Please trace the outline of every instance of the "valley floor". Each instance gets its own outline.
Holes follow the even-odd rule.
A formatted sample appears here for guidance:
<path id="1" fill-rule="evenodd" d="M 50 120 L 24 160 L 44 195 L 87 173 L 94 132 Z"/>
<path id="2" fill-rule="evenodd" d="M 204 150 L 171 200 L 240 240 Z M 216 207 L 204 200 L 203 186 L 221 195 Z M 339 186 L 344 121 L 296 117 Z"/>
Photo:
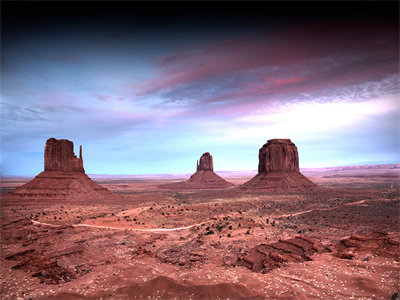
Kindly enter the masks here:
<path id="1" fill-rule="evenodd" d="M 115 199 L 97 201 L 75 200 L 58 202 L 35 200 L 8 201 L 3 193 L 1 201 L 1 243 L 0 266 L 1 299 L 227 299 L 389 299 L 400 287 L 399 247 L 400 237 L 399 214 L 400 210 L 399 173 L 395 170 L 363 170 L 355 172 L 331 172 L 305 174 L 319 185 L 315 192 L 296 194 L 249 194 L 234 188 L 223 190 L 173 190 L 159 189 L 160 180 L 100 179 L 96 182 L 121 196 Z M 310 241 L 310 249 L 292 244 L 296 237 Z M 274 251 L 265 253 L 254 248 L 262 243 Z M 242 183 L 246 178 L 225 178 L 234 183 Z M 16 181 L 15 186 L 23 183 Z"/>

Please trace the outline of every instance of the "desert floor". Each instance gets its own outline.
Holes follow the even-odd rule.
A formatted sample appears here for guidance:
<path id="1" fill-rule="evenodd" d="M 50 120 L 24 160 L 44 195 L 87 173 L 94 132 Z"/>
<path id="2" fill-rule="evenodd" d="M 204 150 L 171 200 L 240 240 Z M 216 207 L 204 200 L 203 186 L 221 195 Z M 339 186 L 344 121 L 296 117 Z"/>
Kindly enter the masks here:
<path id="1" fill-rule="evenodd" d="M 34 200 L 8 201 L 1 197 L 1 244 L 0 267 L 1 299 L 227 299 L 388 299 L 400 289 L 399 251 L 400 231 L 400 215 L 399 168 L 344 170 L 310 171 L 303 173 L 320 186 L 316 191 L 299 194 L 249 194 L 235 188 L 224 190 L 169 190 L 157 188 L 159 184 L 179 180 L 179 178 L 97 178 L 96 182 L 119 195 L 116 199 L 96 201 L 84 199 L 59 202 Z M 272 270 L 254 271 L 239 262 L 251 260 L 250 253 L 255 246 L 289 240 L 302 235 L 327 250 L 316 253 L 299 262 L 281 248 L 276 250 L 282 254 Z M 2 178 L 1 187 L 5 193 L 26 182 L 30 178 Z M 236 184 L 242 183 L 252 177 L 235 175 L 224 179 Z"/>

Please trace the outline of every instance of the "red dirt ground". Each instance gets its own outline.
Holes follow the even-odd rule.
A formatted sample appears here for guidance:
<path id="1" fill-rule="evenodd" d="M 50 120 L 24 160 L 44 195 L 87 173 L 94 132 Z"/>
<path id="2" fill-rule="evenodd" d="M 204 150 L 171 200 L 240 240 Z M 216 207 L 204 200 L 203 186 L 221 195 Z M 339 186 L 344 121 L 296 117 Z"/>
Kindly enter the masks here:
<path id="1" fill-rule="evenodd" d="M 399 169 L 389 165 L 385 168 L 312 170 L 301 172 L 318 185 L 318 189 L 300 194 L 264 193 L 253 194 L 236 188 L 223 190 L 160 190 L 158 185 L 184 179 L 142 178 L 101 178 L 94 181 L 120 196 L 94 200 L 89 199 L 71 200 L 10 199 L 3 193 L 1 199 L 1 232 L 0 277 L 1 299 L 151 299 L 389 299 L 399 288 L 400 197 L 399 186 Z M 28 179 L 9 178 L 2 180 L 1 187 L 5 192 L 25 183 Z M 235 184 L 242 183 L 251 178 L 252 174 L 228 176 L 224 174 L 224 178 Z M 254 263 L 249 265 L 240 262 L 246 260 Z"/>

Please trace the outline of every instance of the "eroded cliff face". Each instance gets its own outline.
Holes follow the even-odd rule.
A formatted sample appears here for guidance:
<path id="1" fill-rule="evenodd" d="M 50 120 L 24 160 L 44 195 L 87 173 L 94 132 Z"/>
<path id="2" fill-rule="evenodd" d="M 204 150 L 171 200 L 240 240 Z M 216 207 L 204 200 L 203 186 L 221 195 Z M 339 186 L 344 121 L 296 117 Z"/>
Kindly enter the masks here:
<path id="1" fill-rule="evenodd" d="M 197 163 L 197 171 L 203 170 L 206 171 L 213 171 L 213 159 L 210 153 L 208 151 L 201 156 L 199 161 Z"/>
<path id="2" fill-rule="evenodd" d="M 59 139 L 51 138 L 46 141 L 44 157 L 44 162 L 45 170 L 39 174 L 33 179 L 27 183 L 17 188 L 13 191 L 7 194 L 7 198 L 11 199 L 28 199 L 34 201 L 48 201 L 51 203 L 55 201 L 65 200 L 78 202 L 104 199 L 109 200 L 115 199 L 116 195 L 91 180 L 85 173 L 82 156 L 82 145 L 80 149 L 79 159 L 74 153 L 73 148 L 73 142 L 65 139 Z"/>
<path id="3" fill-rule="evenodd" d="M 299 172 L 299 160 L 297 148 L 293 142 L 289 139 L 271 139 L 259 149 L 259 157 L 258 174 L 238 188 L 250 192 L 296 192 L 314 189 L 316 185 Z"/>
<path id="4" fill-rule="evenodd" d="M 259 151 L 259 158 L 258 173 L 269 173 L 276 172 L 280 173 L 293 172 L 299 172 L 299 161 L 297 148 L 293 142 L 289 139 L 270 139 Z"/>
<path id="5" fill-rule="evenodd" d="M 73 146 L 73 142 L 65 139 L 58 140 L 54 138 L 51 138 L 47 140 L 45 147 L 44 160 L 44 167 L 45 171 L 75 172 L 85 172 L 83 165 L 82 152 L 82 146 L 80 146 L 80 155 L 78 159 L 74 153 Z"/>

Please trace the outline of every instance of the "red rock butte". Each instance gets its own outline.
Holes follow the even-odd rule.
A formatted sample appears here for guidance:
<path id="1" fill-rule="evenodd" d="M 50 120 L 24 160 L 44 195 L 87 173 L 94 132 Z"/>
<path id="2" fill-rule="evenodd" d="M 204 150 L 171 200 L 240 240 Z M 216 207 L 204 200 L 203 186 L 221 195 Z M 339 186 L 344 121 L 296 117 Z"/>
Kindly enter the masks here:
<path id="1" fill-rule="evenodd" d="M 51 200 L 60 200 L 65 199 L 81 201 L 84 200 L 102 199 L 114 196 L 114 194 L 105 188 L 97 184 L 86 175 L 83 165 L 82 152 L 82 146 L 80 146 L 80 153 L 79 158 L 74 154 L 73 147 L 73 142 L 65 139 L 58 140 L 54 138 L 49 138 L 46 143 L 44 154 L 44 171 L 39 174 L 32 180 L 4 196 L 16 200 L 21 199 Z"/>
<path id="2" fill-rule="evenodd" d="M 181 189 L 223 189 L 233 187 L 234 185 L 217 175 L 213 170 L 213 158 L 209 152 L 205 152 L 200 158 L 197 162 L 196 166 L 197 170 L 188 180 L 181 182 L 173 183 L 159 186 L 162 188 Z"/>
<path id="3" fill-rule="evenodd" d="M 316 185 L 302 174 L 300 174 L 298 153 L 297 148 L 293 142 L 289 139 L 271 139 L 259 149 L 259 157 L 258 174 L 254 177 L 242 185 L 240 189 L 251 191 L 280 192 L 290 192 L 303 191 L 316 188 Z"/>
<path id="4" fill-rule="evenodd" d="M 82 146 L 80 146 L 80 154 L 78 159 L 74 153 L 73 146 L 74 148 L 73 142 L 65 139 L 58 140 L 54 138 L 51 138 L 47 140 L 45 147 L 44 160 L 44 170 L 47 171 L 75 172 L 80 172 L 84 173 L 82 154 Z"/>
<path id="5" fill-rule="evenodd" d="M 200 164 L 198 160 L 197 163 L 197 171 L 213 171 L 213 159 L 209 152 L 205 152 L 200 158 Z"/>

